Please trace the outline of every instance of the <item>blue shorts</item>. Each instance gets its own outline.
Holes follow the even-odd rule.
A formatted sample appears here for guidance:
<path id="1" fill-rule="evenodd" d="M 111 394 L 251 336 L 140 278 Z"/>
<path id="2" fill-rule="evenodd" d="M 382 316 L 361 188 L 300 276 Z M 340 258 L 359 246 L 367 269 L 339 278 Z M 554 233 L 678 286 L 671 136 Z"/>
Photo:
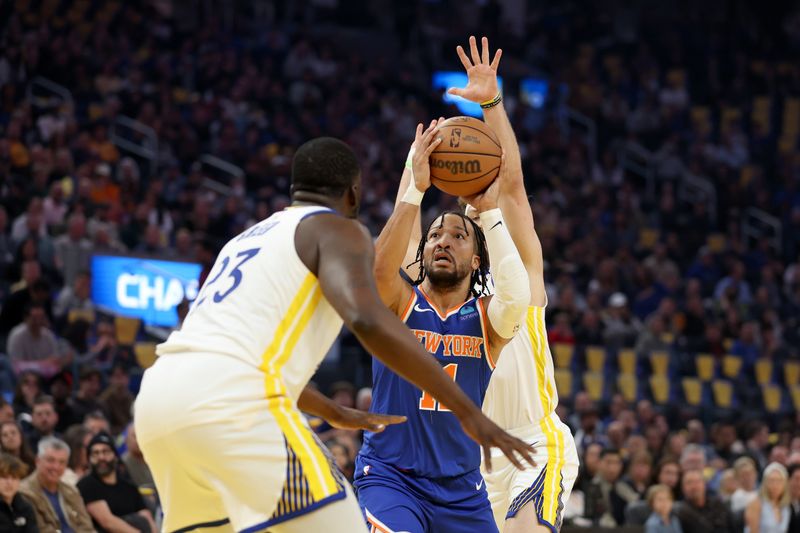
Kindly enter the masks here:
<path id="1" fill-rule="evenodd" d="M 456 477 L 434 479 L 414 476 L 376 459 L 359 455 L 356 460 L 354 485 L 359 502 L 371 531 L 385 533 L 397 532 L 422 533 L 494 533 L 498 532 L 488 498 L 485 483 L 478 469 Z"/>

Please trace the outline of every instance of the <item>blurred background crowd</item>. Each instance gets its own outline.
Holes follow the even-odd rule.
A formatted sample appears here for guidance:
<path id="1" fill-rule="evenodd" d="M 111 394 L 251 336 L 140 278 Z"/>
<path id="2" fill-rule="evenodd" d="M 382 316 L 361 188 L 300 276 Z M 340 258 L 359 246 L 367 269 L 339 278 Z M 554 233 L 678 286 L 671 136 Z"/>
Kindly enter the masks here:
<path id="1" fill-rule="evenodd" d="M 653 506 L 663 510 L 667 492 L 684 531 L 741 530 L 744 509 L 755 499 L 774 502 L 793 516 L 800 494 L 800 329 L 800 9 L 788 2 L 609 2 L 320 0 L 215 2 L 187 0 L 16 0 L 0 3 L 0 348 L 0 385 L 5 397 L 0 447 L 36 469 L 36 445 L 41 437 L 62 436 L 71 448 L 72 482 L 93 471 L 85 447 L 101 429 L 115 437 L 123 460 L 139 453 L 130 443 L 131 407 L 143 368 L 152 362 L 152 345 L 168 333 L 110 313 L 92 301 L 92 254 L 125 254 L 198 262 L 201 284 L 225 240 L 287 205 L 292 150 L 312 137 L 331 134 L 348 142 L 359 155 L 365 184 L 361 220 L 376 234 L 391 212 L 401 169 L 417 122 L 461 113 L 430 82 L 434 71 L 460 69 L 454 48 L 472 34 L 489 36 L 492 47 L 502 47 L 503 94 L 522 149 L 525 179 L 546 261 L 549 339 L 556 364 L 561 416 L 574 428 L 584 468 L 567 509 L 568 522 L 596 527 L 644 524 Z M 344 331 L 314 381 L 339 403 L 369 407 L 370 360 L 351 335 Z M 351 475 L 360 436 L 313 421 L 345 472 Z M 533 102 L 519 86 L 528 77 L 545 81 L 545 97 Z M 433 192 L 423 204 L 428 218 L 455 200 Z M 149 496 L 153 481 L 140 475 L 135 483 Z M 24 438 L 6 438 L 6 423 Z"/>

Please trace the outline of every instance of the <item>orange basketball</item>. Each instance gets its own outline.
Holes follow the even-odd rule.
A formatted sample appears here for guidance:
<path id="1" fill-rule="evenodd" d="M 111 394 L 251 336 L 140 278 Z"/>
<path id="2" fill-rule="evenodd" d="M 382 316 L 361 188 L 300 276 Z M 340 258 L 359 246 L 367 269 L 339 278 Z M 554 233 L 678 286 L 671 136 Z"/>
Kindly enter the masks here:
<path id="1" fill-rule="evenodd" d="M 501 148 L 496 136 L 485 122 L 471 117 L 460 116 L 450 118 L 441 124 L 439 135 L 443 140 L 432 153 L 430 157 L 431 183 L 439 189 L 455 196 L 469 196 L 480 192 L 487 188 L 498 174 L 501 160 Z"/>

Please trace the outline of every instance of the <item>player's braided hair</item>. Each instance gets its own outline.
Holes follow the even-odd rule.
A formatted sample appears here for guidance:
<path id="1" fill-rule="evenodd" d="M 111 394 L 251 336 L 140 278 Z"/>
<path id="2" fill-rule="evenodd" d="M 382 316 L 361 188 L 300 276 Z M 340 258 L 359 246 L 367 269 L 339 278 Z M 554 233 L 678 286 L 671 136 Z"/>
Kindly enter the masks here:
<path id="1" fill-rule="evenodd" d="M 477 270 L 472 271 L 470 279 L 470 294 L 476 298 L 488 293 L 489 255 L 485 237 L 481 228 L 472 220 L 459 211 L 445 211 L 434 218 L 423 233 L 417 251 L 414 263 L 420 265 L 418 278 L 414 282 L 415 286 L 421 284 L 426 276 L 423 260 L 424 247 L 427 240 L 427 236 L 436 221 L 440 220 L 439 228 L 443 227 L 445 215 L 451 215 L 458 216 L 462 222 L 465 233 L 469 236 L 468 224 L 471 228 L 474 235 L 475 251 L 479 258 L 480 265 Z"/>

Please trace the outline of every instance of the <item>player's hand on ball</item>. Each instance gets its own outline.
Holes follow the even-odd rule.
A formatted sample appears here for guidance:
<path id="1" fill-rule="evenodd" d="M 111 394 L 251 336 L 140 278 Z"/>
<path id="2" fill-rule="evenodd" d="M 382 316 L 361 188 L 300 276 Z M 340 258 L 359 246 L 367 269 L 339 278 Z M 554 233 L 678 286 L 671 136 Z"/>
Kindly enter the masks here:
<path id="1" fill-rule="evenodd" d="M 378 414 L 345 407 L 340 407 L 334 420 L 327 420 L 332 426 L 339 429 L 358 430 L 365 430 L 377 433 L 382 432 L 387 426 L 406 422 L 407 418 L 403 416 Z"/>
<path id="2" fill-rule="evenodd" d="M 425 192 L 431 186 L 430 173 L 430 155 L 441 142 L 442 138 L 438 134 L 437 126 L 442 119 L 431 121 L 430 125 L 423 132 L 423 124 L 418 124 L 413 145 L 414 153 L 412 159 L 412 168 L 415 187 L 421 192 Z"/>
<path id="3" fill-rule="evenodd" d="M 502 154 L 498 177 L 494 179 L 490 185 L 483 191 L 477 194 L 461 198 L 467 204 L 473 207 L 480 213 L 493 209 L 498 207 L 498 202 L 500 190 L 504 182 L 504 174 L 508 174 L 505 170 L 505 155 Z"/>
<path id="4" fill-rule="evenodd" d="M 494 58 L 490 60 L 488 38 L 482 37 L 482 51 L 479 55 L 476 39 L 471 35 L 469 39 L 471 60 L 461 46 L 457 46 L 457 53 L 468 76 L 468 83 L 466 88 L 448 88 L 448 94 L 456 95 L 477 103 L 487 102 L 495 98 L 499 91 L 497 79 L 497 70 L 502 53 L 502 49 L 497 49 Z"/>
<path id="5" fill-rule="evenodd" d="M 484 464 L 487 471 L 491 473 L 491 447 L 500 448 L 503 453 L 516 468 L 523 471 L 527 467 L 521 462 L 517 454 L 523 458 L 530 466 L 536 466 L 532 456 L 534 447 L 512 436 L 504 431 L 479 411 L 476 416 L 462 419 L 461 424 L 467 435 L 482 446 L 484 457 Z"/>

